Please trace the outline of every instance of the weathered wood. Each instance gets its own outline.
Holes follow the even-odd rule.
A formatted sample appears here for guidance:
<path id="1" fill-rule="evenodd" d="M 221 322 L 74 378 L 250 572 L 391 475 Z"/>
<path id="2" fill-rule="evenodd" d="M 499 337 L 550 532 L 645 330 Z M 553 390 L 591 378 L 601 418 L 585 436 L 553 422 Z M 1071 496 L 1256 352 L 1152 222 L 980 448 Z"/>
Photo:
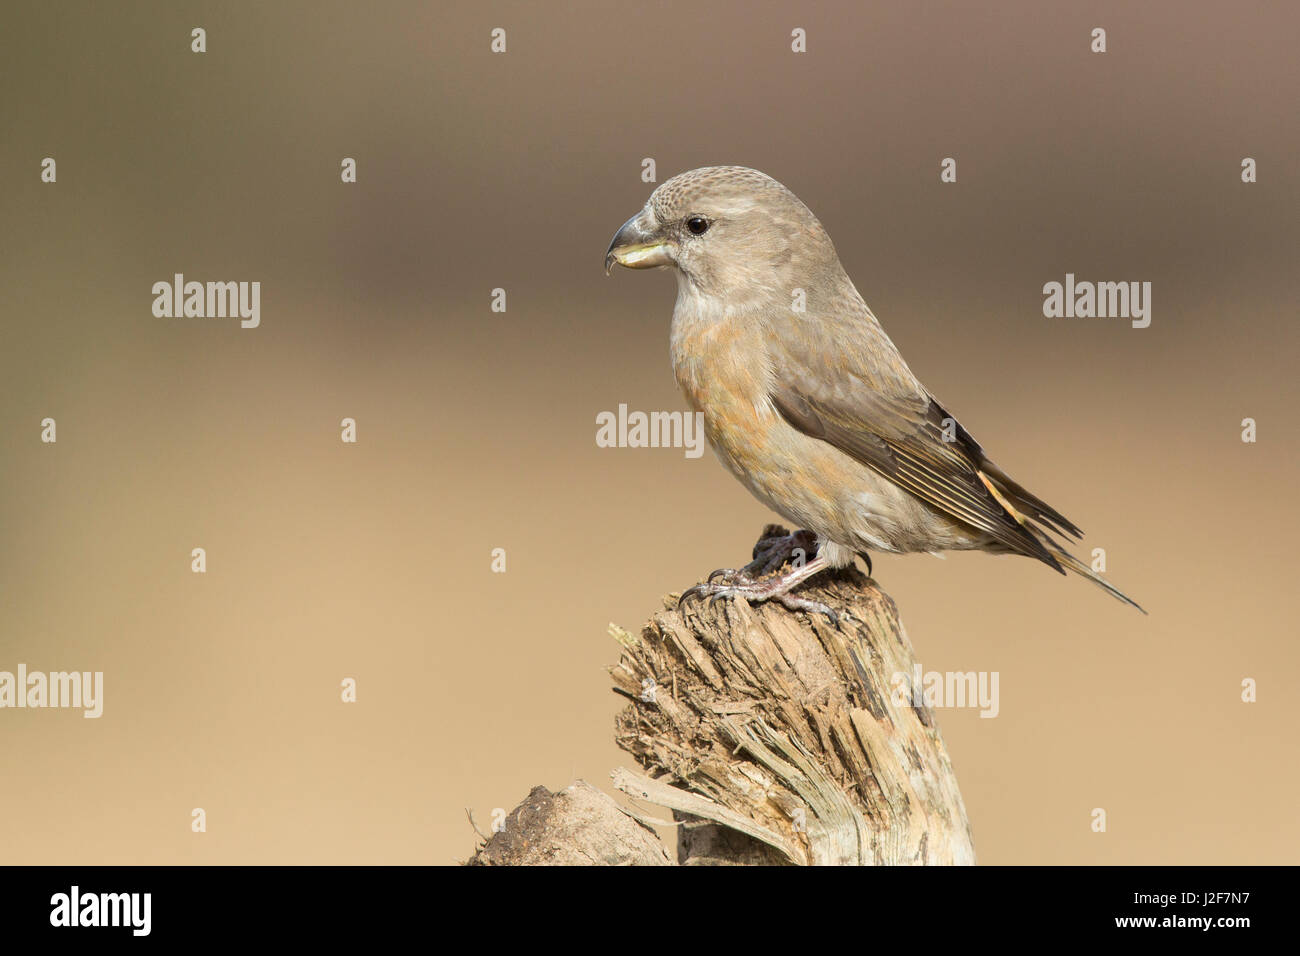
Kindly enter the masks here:
<path id="1" fill-rule="evenodd" d="M 467 864 L 475 865 L 671 865 L 672 861 L 653 830 L 634 819 L 610 797 L 583 781 L 577 781 L 555 794 L 538 785 L 506 819 L 501 829 L 490 836 Z"/>
<path id="2" fill-rule="evenodd" d="M 624 652 L 609 674 L 629 703 L 616 719 L 616 743 L 636 758 L 642 771 L 619 768 L 612 775 L 614 786 L 634 800 L 669 808 L 676 822 L 678 863 L 690 865 L 833 864 L 974 864 L 972 836 L 948 755 L 929 706 L 912 706 L 915 656 L 892 600 L 855 568 L 815 577 L 799 594 L 832 607 L 840 619 L 791 611 L 774 601 L 753 607 L 743 601 L 689 602 L 679 610 L 674 593 L 636 635 L 610 625 Z M 660 864 L 672 862 L 645 824 L 664 822 L 621 809 L 581 780 L 556 796 L 538 787 L 479 852 L 471 863 L 597 863 Z M 785 530 L 768 526 L 763 538 Z"/>
<path id="3" fill-rule="evenodd" d="M 679 862 L 723 862 L 718 847 L 730 845 L 739 856 L 801 864 L 972 864 L 975 859 L 970 829 L 947 752 L 929 707 L 913 707 L 910 683 L 916 659 L 892 600 L 855 568 L 817 578 L 799 593 L 839 612 L 838 627 L 823 615 L 791 612 L 775 602 L 751 607 L 743 601 L 689 602 L 679 611 L 673 594 L 636 636 L 612 627 L 624 650 L 619 664 L 609 670 L 617 689 L 632 700 L 617 719 L 616 740 L 647 772 L 615 771 L 614 782 L 625 793 L 672 809 L 694 831 L 679 837 Z M 728 828 L 769 849 L 767 854 L 709 833 L 701 821 Z"/>

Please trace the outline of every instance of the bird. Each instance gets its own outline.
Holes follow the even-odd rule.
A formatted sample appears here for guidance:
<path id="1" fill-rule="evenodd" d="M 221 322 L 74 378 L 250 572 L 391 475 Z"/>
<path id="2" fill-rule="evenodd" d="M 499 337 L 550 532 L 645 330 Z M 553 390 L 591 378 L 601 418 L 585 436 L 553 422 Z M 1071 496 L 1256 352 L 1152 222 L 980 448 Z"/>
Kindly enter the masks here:
<path id="1" fill-rule="evenodd" d="M 673 373 L 690 407 L 703 416 L 705 436 L 720 461 L 759 501 L 797 526 L 794 533 L 772 534 L 755 548 L 754 561 L 738 569 L 721 568 L 681 597 L 778 601 L 788 609 L 824 613 L 836 620 L 834 609 L 793 592 L 821 571 L 849 566 L 860 555 L 871 571 L 870 555 L 971 550 L 1031 557 L 1064 575 L 1069 569 L 1146 614 L 1139 604 L 1067 551 L 1062 542 L 1082 538 L 1081 529 L 1009 476 L 915 376 L 843 268 L 833 242 L 816 216 L 791 190 L 763 172 L 745 166 L 709 166 L 678 174 L 655 188 L 643 207 L 617 230 L 605 254 L 606 276 L 617 265 L 631 269 L 670 268 L 676 272 L 677 294 L 669 335 Z"/>

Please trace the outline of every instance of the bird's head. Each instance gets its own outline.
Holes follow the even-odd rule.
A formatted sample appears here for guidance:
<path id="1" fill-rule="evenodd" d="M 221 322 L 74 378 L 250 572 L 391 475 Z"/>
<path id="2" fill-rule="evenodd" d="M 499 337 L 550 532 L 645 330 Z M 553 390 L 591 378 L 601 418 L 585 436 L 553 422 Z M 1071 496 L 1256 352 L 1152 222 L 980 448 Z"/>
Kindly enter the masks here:
<path id="1" fill-rule="evenodd" d="M 768 294 L 788 296 L 791 288 L 828 270 L 839 270 L 838 257 L 822 226 L 810 210 L 782 184 L 757 170 L 736 166 L 703 167 L 675 176 L 655 189 L 644 207 L 617 231 L 605 255 L 607 275 L 615 264 L 637 269 L 671 266 L 679 271 L 680 279 L 699 295 L 726 297 L 730 302 Z"/>

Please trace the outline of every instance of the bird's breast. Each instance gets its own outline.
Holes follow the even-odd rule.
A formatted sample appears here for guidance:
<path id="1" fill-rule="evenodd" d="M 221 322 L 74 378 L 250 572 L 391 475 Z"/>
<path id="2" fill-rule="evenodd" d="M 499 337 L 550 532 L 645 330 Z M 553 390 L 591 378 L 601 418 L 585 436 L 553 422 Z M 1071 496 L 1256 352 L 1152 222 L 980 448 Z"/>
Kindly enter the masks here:
<path id="1" fill-rule="evenodd" d="M 767 359 L 766 347 L 757 330 L 735 320 L 684 320 L 675 315 L 670 344 L 674 374 L 684 395 L 694 410 L 704 412 L 707 420 L 711 410 L 727 409 L 742 405 L 768 404 L 766 398 L 770 388 L 770 364 Z"/>
<path id="2" fill-rule="evenodd" d="M 760 465 L 755 459 L 763 455 L 772 429 L 778 424 L 778 415 L 770 400 L 771 366 L 758 324 L 728 317 L 711 318 L 698 315 L 683 315 L 680 310 L 675 314 L 671 339 L 672 364 L 677 381 L 691 409 L 703 413 L 706 437 L 717 455 L 727 467 L 741 477 Z"/>

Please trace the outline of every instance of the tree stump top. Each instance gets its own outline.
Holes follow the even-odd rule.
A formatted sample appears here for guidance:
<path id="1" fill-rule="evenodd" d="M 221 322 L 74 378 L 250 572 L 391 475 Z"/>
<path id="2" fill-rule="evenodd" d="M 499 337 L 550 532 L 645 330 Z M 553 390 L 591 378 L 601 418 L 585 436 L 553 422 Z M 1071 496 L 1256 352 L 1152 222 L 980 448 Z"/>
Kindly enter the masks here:
<path id="1" fill-rule="evenodd" d="M 630 796 L 671 808 L 679 821 L 680 863 L 903 864 L 974 863 L 972 836 L 950 761 L 930 707 L 914 704 L 911 687 L 916 659 L 892 600 L 862 573 L 852 568 L 816 577 L 800 594 L 837 610 L 838 625 L 823 615 L 789 611 L 775 602 L 750 607 L 745 601 L 689 602 L 679 610 L 673 594 L 636 635 L 611 625 L 624 650 L 619 663 L 609 670 L 616 689 L 631 701 L 616 719 L 616 742 L 636 758 L 643 771 L 615 770 L 614 784 Z"/>
<path id="2" fill-rule="evenodd" d="M 725 864 L 974 864 L 970 826 L 933 712 L 912 684 L 920 669 L 894 604 L 867 576 L 851 568 L 817 575 L 799 593 L 833 608 L 839 618 L 791 611 L 775 601 L 755 606 L 732 600 L 678 605 L 678 595 L 671 593 L 636 635 L 612 624 L 609 631 L 622 645 L 621 659 L 608 672 L 628 704 L 616 718 L 616 741 L 642 768 L 613 771 L 613 784 L 636 803 L 649 802 L 672 810 L 672 822 L 629 810 L 581 780 L 556 794 L 537 787 L 469 861 L 482 865 L 595 863 L 661 866 L 672 862 L 650 826 L 676 824 L 678 864 Z M 760 541 L 779 530 L 769 525 Z"/>

